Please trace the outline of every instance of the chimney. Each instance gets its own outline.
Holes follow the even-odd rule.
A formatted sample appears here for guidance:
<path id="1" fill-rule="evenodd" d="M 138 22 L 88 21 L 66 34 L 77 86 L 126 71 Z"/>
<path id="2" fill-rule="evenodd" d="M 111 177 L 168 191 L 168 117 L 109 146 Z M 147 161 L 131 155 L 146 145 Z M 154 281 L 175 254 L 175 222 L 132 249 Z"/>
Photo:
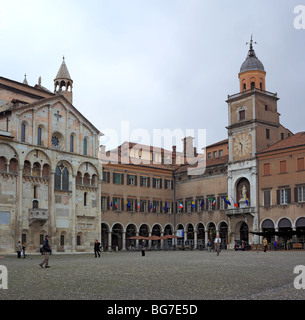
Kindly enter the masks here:
<path id="1" fill-rule="evenodd" d="M 176 164 L 176 146 L 172 146 L 172 164 Z"/>
<path id="2" fill-rule="evenodd" d="M 183 143 L 183 152 L 185 161 L 183 162 L 188 163 L 188 160 L 186 160 L 194 157 L 195 150 L 194 149 L 193 142 L 194 138 L 190 136 L 188 137 L 184 137 L 186 138 L 182 139 Z"/>

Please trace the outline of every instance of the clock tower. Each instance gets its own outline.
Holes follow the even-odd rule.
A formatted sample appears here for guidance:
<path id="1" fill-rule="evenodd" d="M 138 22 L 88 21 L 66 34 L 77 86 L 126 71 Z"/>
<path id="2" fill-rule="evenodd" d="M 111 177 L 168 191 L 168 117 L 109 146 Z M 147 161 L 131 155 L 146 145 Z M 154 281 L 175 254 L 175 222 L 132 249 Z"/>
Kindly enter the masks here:
<path id="1" fill-rule="evenodd" d="M 227 214 L 230 219 L 230 231 L 233 236 L 231 243 L 235 240 L 243 240 L 256 243 L 258 240 L 251 236 L 250 231 L 258 231 L 259 227 L 258 222 L 258 189 L 257 164 L 256 153 L 261 150 L 280 140 L 280 131 L 279 115 L 277 111 L 277 103 L 278 99 L 277 94 L 266 91 L 266 85 L 265 81 L 266 73 L 263 64 L 257 57 L 253 47 L 254 42 L 251 37 L 248 54 L 240 69 L 238 76 L 240 84 L 240 89 L 239 93 L 228 96 L 228 134 L 229 152 L 228 175 L 228 195 L 230 200 L 234 200 L 240 207 L 228 209 Z"/>

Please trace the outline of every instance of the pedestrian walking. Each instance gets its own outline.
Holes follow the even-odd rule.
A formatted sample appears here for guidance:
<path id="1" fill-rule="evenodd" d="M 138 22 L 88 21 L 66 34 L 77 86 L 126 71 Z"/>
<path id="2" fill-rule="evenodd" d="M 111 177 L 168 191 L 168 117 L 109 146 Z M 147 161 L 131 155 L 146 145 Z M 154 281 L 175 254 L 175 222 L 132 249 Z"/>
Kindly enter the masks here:
<path id="1" fill-rule="evenodd" d="M 94 246 L 95 257 L 98 257 L 96 256 L 100 257 L 101 245 L 99 241 L 97 240 L 96 239 Z"/>
<path id="2" fill-rule="evenodd" d="M 27 246 L 26 242 L 25 241 L 22 245 L 22 248 L 23 258 L 27 257 L 26 256 L 26 252 L 25 254 Z"/>
<path id="3" fill-rule="evenodd" d="M 208 239 L 207 246 L 207 251 L 210 252 L 211 252 L 212 243 L 210 239 Z"/>
<path id="4" fill-rule="evenodd" d="M 21 255 L 22 247 L 20 242 L 20 240 L 16 246 L 17 258 L 21 258 Z"/>
<path id="5" fill-rule="evenodd" d="M 142 250 L 142 256 L 145 256 L 145 251 L 146 249 L 145 244 L 145 240 L 143 240 L 141 250 L 142 248 L 141 252 Z"/>
<path id="6" fill-rule="evenodd" d="M 266 238 L 266 236 L 263 240 L 264 253 L 265 252 L 267 251 L 268 242 Z"/>
<path id="7" fill-rule="evenodd" d="M 274 244 L 274 250 L 277 251 L 278 251 L 277 239 L 276 241 L 275 239 Z"/>
<path id="8" fill-rule="evenodd" d="M 219 233 L 217 233 L 217 235 L 214 241 L 215 247 L 216 253 L 217 251 L 217 256 L 219 256 L 221 242 L 221 238 L 219 237 Z"/>
<path id="9" fill-rule="evenodd" d="M 50 268 L 49 263 L 49 256 L 51 252 L 51 248 L 49 242 L 49 237 L 47 234 L 45 237 L 44 243 L 43 241 L 42 251 L 44 254 L 44 259 L 39 265 L 42 269 L 43 267 L 44 264 L 45 266 L 45 268 Z"/>

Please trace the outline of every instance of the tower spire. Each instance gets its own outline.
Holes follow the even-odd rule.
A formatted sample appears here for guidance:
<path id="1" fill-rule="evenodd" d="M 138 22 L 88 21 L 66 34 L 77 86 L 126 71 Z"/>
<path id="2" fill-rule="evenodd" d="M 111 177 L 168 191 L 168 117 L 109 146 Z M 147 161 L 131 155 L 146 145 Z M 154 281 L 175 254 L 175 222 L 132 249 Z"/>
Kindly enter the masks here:
<path id="1" fill-rule="evenodd" d="M 248 56 L 255 56 L 255 52 L 253 48 L 253 43 L 257 44 L 257 42 L 253 41 L 253 35 L 251 34 L 250 42 L 246 42 L 246 45 L 250 44 L 248 45 L 250 45 L 249 47 L 249 51 Z"/>
<path id="2" fill-rule="evenodd" d="M 63 55 L 63 58 L 62 63 L 54 80 L 54 92 L 63 95 L 72 103 L 72 93 L 73 81 L 68 70 L 67 66 L 65 62 L 65 58 Z"/>

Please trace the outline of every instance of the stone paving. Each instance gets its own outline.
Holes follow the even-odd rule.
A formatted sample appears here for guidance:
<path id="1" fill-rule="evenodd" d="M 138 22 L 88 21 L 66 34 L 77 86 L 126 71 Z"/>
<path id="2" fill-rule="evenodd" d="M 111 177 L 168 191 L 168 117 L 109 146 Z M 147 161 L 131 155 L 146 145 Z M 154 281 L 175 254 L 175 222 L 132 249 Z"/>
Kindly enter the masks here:
<path id="1" fill-rule="evenodd" d="M 25 259 L 19 259 L 14 255 L 0 256 L 0 265 L 4 265 L 8 271 L 8 290 L 0 289 L 0 300 L 62 300 L 93 300 L 97 299 L 110 300 L 223 300 L 305 300 L 305 289 L 294 289 L 294 280 L 298 275 L 293 272 L 296 265 L 305 265 L 305 251 L 270 251 L 265 253 L 261 251 L 236 252 L 229 250 L 224 250 L 218 255 L 204 251 L 147 251 L 145 257 L 141 257 L 141 252 L 103 252 L 100 258 L 95 258 L 93 254 L 61 254 L 55 253 L 50 256 L 50 269 L 42 268 L 38 265 L 42 260 L 42 255 L 30 255 Z"/>

